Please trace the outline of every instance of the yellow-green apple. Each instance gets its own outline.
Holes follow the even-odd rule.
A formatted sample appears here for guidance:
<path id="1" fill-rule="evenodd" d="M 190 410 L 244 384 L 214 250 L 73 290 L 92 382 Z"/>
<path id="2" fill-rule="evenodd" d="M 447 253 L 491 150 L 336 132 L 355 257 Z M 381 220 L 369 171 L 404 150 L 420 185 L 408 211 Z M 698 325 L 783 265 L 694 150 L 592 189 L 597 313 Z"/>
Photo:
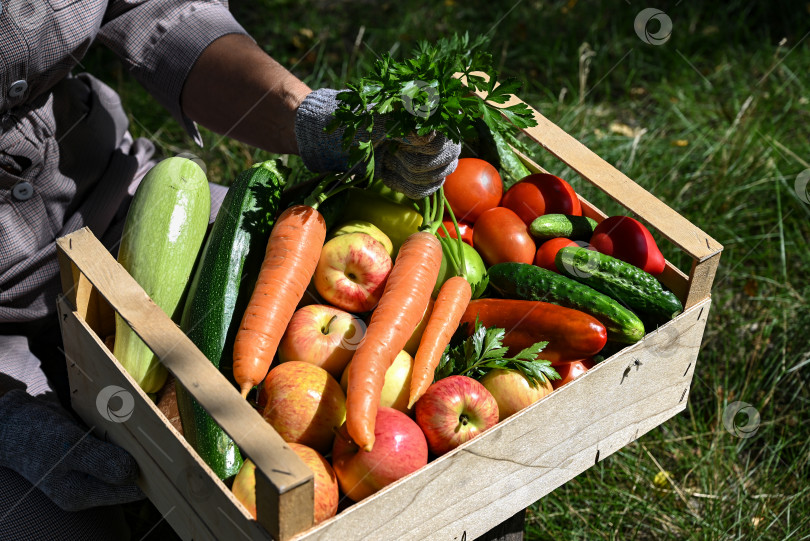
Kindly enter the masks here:
<path id="1" fill-rule="evenodd" d="M 339 498 L 339 489 L 336 476 L 333 469 L 327 460 L 319 453 L 313 449 L 304 445 L 293 443 L 287 443 L 291 448 L 313 472 L 314 488 L 314 524 L 319 523 L 333 516 L 337 513 Z M 241 469 L 234 478 L 232 489 L 233 494 L 255 519 L 257 516 L 255 494 L 255 464 L 246 458 Z"/>
<path id="2" fill-rule="evenodd" d="M 477 436 L 498 422 L 499 415 L 497 402 L 490 392 L 478 381 L 466 376 L 454 375 L 442 379 L 432 384 L 414 406 L 416 422 L 425 434 L 431 452 L 439 456 L 455 448 L 461 444 Z"/>
<path id="3" fill-rule="evenodd" d="M 428 448 L 425 436 L 413 420 L 405 414 L 392 408 L 380 407 L 377 412 L 375 423 L 375 441 L 371 451 L 366 451 L 351 441 L 345 424 L 341 427 L 335 439 L 332 451 L 332 464 L 342 491 L 355 502 L 367 497 L 386 486 L 426 465 L 428 458 Z"/>
<path id="4" fill-rule="evenodd" d="M 366 312 L 374 308 L 381 296 L 393 263 L 391 258 L 383 245 L 367 233 L 348 233 L 334 238 L 324 244 L 313 278 L 317 291 L 326 302 L 344 310 L 355 313 Z"/>
<path id="5" fill-rule="evenodd" d="M 412 413 L 408 406 L 409 396 L 414 360 L 407 351 L 403 350 L 395 357 L 393 362 L 386 372 L 380 398 L 379 406 L 384 407 L 390 407 L 408 414 Z M 341 377 L 340 384 L 345 393 L 348 387 L 348 369 L 352 362 L 349 362 Z"/>
<path id="6" fill-rule="evenodd" d="M 358 220 L 351 220 L 342 224 L 333 230 L 329 237 L 330 239 L 340 235 L 351 233 L 364 233 L 368 234 L 383 244 L 390 257 L 393 256 L 393 246 L 392 242 L 388 236 L 376 226 L 370 222 Z"/>
<path id="7" fill-rule="evenodd" d="M 345 420 L 346 402 L 345 395 L 337 380 L 321 367 L 306 362 L 292 361 L 277 365 L 268 374 L 263 383 L 263 416 L 287 442 L 301 443 L 325 454 L 331 447 L 335 431 Z"/>
<path id="8" fill-rule="evenodd" d="M 313 304 L 299 309 L 292 315 L 278 348 L 279 362 L 301 361 L 310 363 L 325 369 L 335 378 L 339 378 L 364 336 L 366 326 L 362 319 L 341 309 L 326 304 Z"/>
<path id="9" fill-rule="evenodd" d="M 410 355 L 415 356 L 423 334 L 434 306 L 435 299 L 431 298 L 421 320 L 410 337 L 404 348 Z"/>
<path id="10" fill-rule="evenodd" d="M 545 378 L 534 386 L 520 371 L 503 369 L 492 369 L 480 381 L 493 396 L 498 404 L 499 420 L 502 420 L 519 411 L 539 400 L 553 391 L 550 381 Z"/>

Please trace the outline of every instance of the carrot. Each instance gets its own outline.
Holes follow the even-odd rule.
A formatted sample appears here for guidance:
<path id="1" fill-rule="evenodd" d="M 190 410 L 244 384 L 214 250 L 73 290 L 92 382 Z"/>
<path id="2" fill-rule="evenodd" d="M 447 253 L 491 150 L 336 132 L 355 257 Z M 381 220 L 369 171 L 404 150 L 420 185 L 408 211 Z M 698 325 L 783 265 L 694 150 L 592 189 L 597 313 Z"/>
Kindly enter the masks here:
<path id="1" fill-rule="evenodd" d="M 269 238 L 263 262 L 252 294 L 235 338 L 233 354 L 233 375 L 245 398 L 251 389 L 265 378 L 284 332 L 311 279 L 318 262 L 326 234 L 326 226 L 323 216 L 314 208 L 304 205 L 294 205 L 285 210 L 277 219 Z"/>
<path id="2" fill-rule="evenodd" d="M 376 415 L 386 372 L 396 356 L 404 347 L 425 312 L 439 273 L 442 257 L 441 244 L 435 236 L 428 232 L 418 232 L 409 236 L 400 248 L 379 303 L 373 312 L 363 341 L 355 353 L 349 366 L 346 407 L 347 411 L 346 422 L 349 435 L 357 445 L 368 451 L 373 447 Z"/>
<path id="3" fill-rule="evenodd" d="M 440 290 L 415 356 L 413 372 L 410 388 L 408 408 L 411 408 L 424 393 L 433 381 L 434 372 L 471 299 L 472 291 L 469 283 L 463 276 L 454 276 L 445 281 Z"/>

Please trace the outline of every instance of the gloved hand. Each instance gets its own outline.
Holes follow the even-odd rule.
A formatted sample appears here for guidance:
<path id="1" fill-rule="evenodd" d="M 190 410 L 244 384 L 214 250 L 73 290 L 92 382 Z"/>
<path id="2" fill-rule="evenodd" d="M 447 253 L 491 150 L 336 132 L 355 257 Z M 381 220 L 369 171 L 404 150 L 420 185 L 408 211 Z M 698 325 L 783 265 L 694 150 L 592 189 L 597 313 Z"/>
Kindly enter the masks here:
<path id="1" fill-rule="evenodd" d="M 394 143 L 387 142 L 375 148 L 375 178 L 381 178 L 388 187 L 403 193 L 414 200 L 431 194 L 440 188 L 446 176 L 453 172 L 457 166 L 461 145 L 451 141 L 441 134 L 432 133 L 423 137 L 399 139 Z M 339 104 L 337 94 L 341 91 L 332 89 L 318 89 L 309 94 L 301 104 L 296 114 L 295 132 L 300 154 L 306 167 L 314 172 L 346 171 L 348 167 L 348 154 L 342 147 L 343 130 L 339 128 L 330 133 L 324 132 Z M 376 141 L 385 136 L 385 121 L 384 116 L 375 119 L 371 140 Z M 356 142 L 368 140 L 366 134 L 356 137 Z"/>
<path id="2" fill-rule="evenodd" d="M 53 502 L 66 511 L 75 511 L 95 507 L 132 502 L 145 497 L 135 482 L 138 476 L 138 465 L 126 451 L 112 444 L 98 440 L 81 427 L 57 404 L 34 398 L 17 388 L 0 397 L 0 465 L 14 470 L 47 495 Z"/>

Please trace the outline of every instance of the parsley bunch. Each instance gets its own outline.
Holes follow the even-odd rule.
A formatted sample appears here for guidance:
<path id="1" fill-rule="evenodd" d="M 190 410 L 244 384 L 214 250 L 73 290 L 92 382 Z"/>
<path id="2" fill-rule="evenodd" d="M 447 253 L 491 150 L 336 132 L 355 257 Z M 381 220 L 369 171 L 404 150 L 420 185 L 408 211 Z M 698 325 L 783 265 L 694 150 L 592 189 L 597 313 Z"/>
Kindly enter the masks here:
<path id="1" fill-rule="evenodd" d="M 396 62 L 387 52 L 378 59 L 369 73 L 358 81 L 348 84 L 346 90 L 338 94 L 340 104 L 328 129 L 344 128 L 343 145 L 349 152 L 349 170 L 364 163 L 363 178 L 373 179 L 375 146 L 385 140 L 427 135 L 432 132 L 441 133 L 454 142 L 460 142 L 475 133 L 475 119 L 480 118 L 495 132 L 504 134 L 537 124 L 525 103 L 502 108 L 487 103 L 472 93 L 474 89 L 484 94 L 484 99 L 499 104 L 504 104 L 521 88 L 521 83 L 513 79 L 499 81 L 492 57 L 485 49 L 489 39 L 484 35 L 471 40 L 466 33 L 442 39 L 435 43 L 420 42 L 410 58 Z M 386 114 L 385 137 L 377 141 L 371 140 L 376 115 Z M 350 145 L 358 133 L 367 135 L 366 140 L 357 146 Z M 463 84 L 455 74 L 464 75 L 468 86 Z"/>
<path id="2" fill-rule="evenodd" d="M 522 373 L 533 387 L 537 387 L 545 380 L 560 379 L 559 375 L 548 360 L 538 359 L 538 356 L 549 342 L 539 342 L 521 351 L 513 357 L 504 357 L 509 349 L 501 344 L 505 334 L 505 328 L 486 328 L 476 319 L 474 333 L 461 342 L 458 332 L 447 347 L 435 371 L 435 381 L 453 375 L 463 375 L 479 379 L 492 369 L 516 370 Z"/>

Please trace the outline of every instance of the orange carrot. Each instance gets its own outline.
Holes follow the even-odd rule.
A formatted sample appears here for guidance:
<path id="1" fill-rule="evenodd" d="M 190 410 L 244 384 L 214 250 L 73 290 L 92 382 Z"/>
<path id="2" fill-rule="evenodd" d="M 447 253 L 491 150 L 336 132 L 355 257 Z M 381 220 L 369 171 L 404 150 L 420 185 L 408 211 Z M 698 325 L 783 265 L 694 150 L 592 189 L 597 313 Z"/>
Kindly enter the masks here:
<path id="1" fill-rule="evenodd" d="M 426 232 L 418 232 L 409 236 L 400 249 L 379 302 L 372 315 L 363 341 L 355 353 L 349 366 L 347 396 L 347 429 L 350 436 L 357 445 L 369 452 L 373 447 L 376 415 L 386 372 L 405 345 L 424 314 L 439 273 L 442 257 L 441 244 L 433 234 Z"/>
<path id="2" fill-rule="evenodd" d="M 326 225 L 322 215 L 314 208 L 304 205 L 296 205 L 287 209 L 278 217 L 269 238 L 265 255 L 255 286 L 235 339 L 233 354 L 233 375 L 245 398 L 251 389 L 265 378 L 284 332 L 314 273 L 326 236 Z"/>
<path id="3" fill-rule="evenodd" d="M 458 325 L 471 299 L 472 291 L 469 283 L 463 276 L 455 276 L 445 281 L 440 290 L 415 356 L 413 372 L 410 388 L 409 401 L 408 407 L 411 408 L 424 393 L 433 381 L 434 373 L 443 353 Z"/>

